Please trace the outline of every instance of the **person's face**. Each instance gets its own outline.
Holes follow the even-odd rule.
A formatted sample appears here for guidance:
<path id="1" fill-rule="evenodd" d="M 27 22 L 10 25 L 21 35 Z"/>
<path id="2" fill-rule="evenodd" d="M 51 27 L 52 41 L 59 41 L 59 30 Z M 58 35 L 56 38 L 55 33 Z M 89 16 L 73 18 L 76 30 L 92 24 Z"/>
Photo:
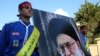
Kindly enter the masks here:
<path id="1" fill-rule="evenodd" d="M 74 39 L 73 40 L 70 36 L 66 35 L 61 35 L 63 36 L 59 36 L 57 42 L 59 47 L 61 51 L 63 56 L 75 56 L 76 54 L 77 49 L 78 51 L 78 46 Z"/>
<path id="2" fill-rule="evenodd" d="M 23 7 L 20 11 L 21 15 L 27 17 L 31 17 L 32 15 L 32 7 L 30 6 L 27 6 Z"/>
<path id="3" fill-rule="evenodd" d="M 88 29 L 89 28 L 85 27 L 82 29 L 83 33 L 83 34 L 87 34 L 88 30 Z"/>

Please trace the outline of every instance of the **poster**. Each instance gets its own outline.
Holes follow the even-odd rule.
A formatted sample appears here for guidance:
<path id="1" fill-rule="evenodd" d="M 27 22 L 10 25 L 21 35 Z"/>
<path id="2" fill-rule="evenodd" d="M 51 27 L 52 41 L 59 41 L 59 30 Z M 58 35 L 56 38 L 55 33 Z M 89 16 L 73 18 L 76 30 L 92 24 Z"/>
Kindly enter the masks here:
<path id="1" fill-rule="evenodd" d="M 77 28 L 76 25 L 76 24 L 73 18 L 68 17 L 60 15 L 59 15 L 52 13 L 36 9 L 33 9 L 33 17 L 34 25 L 38 28 L 40 32 L 40 36 L 38 44 L 39 50 L 39 52 L 40 56 L 62 56 L 58 53 L 57 46 L 56 38 L 58 34 L 64 32 L 62 31 L 66 31 L 66 33 L 72 37 L 74 37 L 79 41 L 81 42 L 80 39 L 79 33 Z M 82 49 L 85 54 L 85 56 L 88 55 L 85 53 L 87 53 L 83 46 L 81 46 Z"/>

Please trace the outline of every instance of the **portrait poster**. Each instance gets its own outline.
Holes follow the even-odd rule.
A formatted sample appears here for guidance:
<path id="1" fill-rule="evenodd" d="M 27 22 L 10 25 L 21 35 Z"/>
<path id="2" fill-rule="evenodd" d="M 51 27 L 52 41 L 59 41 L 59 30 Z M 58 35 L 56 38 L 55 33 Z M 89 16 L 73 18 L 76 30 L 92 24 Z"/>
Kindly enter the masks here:
<path id="1" fill-rule="evenodd" d="M 66 31 L 66 33 L 72 37 L 73 37 L 80 41 L 81 43 L 80 39 L 79 32 L 77 28 L 76 23 L 74 19 L 70 17 L 60 15 L 48 12 L 36 9 L 33 9 L 33 21 L 35 26 L 39 29 L 40 33 L 39 41 L 38 42 L 39 52 L 40 56 L 60 56 L 59 52 L 58 54 L 57 45 L 56 38 L 59 33 L 62 33 L 62 31 Z M 67 24 L 67 28 L 66 26 Z"/>

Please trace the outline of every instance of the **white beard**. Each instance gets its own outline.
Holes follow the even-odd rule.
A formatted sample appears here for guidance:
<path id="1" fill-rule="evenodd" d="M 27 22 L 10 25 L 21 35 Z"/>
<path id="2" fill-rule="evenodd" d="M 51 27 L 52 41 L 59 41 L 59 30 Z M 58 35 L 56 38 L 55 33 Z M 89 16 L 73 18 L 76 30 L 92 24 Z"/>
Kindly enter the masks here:
<path id="1" fill-rule="evenodd" d="M 83 52 L 79 47 L 78 50 L 76 50 L 75 56 L 85 56 Z"/>
<path id="2" fill-rule="evenodd" d="M 85 56 L 83 52 L 79 47 L 76 51 L 77 52 L 73 55 L 71 56 Z M 65 56 L 64 55 L 61 50 L 60 48 L 58 51 L 59 52 L 61 56 Z"/>

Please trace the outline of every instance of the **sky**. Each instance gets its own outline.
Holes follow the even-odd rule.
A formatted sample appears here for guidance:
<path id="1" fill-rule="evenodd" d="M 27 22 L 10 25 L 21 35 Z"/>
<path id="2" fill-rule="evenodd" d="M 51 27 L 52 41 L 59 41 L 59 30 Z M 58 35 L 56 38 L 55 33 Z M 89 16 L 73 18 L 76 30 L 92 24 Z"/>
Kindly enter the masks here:
<path id="1" fill-rule="evenodd" d="M 29 1 L 32 5 L 33 8 L 41 10 L 50 12 L 60 14 L 74 18 L 75 18 L 75 13 L 78 11 L 82 4 L 84 4 L 85 0 L 0 0 L 0 30 L 1 30 L 3 26 L 7 23 L 15 21 L 19 20 L 18 19 L 18 17 L 16 16 L 18 13 L 18 6 L 21 2 L 25 1 Z M 99 1 L 100 3 L 100 0 L 87 0 L 90 2 L 95 4 L 96 3 Z"/>

